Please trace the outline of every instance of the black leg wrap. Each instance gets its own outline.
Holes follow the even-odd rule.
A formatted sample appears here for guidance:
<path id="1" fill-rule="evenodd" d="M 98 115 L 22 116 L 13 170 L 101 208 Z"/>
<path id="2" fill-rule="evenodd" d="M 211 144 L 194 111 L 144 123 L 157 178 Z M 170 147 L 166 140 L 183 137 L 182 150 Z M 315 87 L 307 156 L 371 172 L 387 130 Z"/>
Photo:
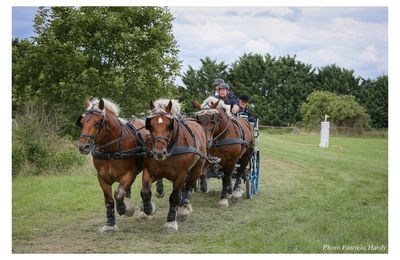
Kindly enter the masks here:
<path id="1" fill-rule="evenodd" d="M 167 217 L 167 221 L 169 222 L 177 220 L 176 219 L 176 208 L 174 208 L 170 207 Z"/>
<path id="2" fill-rule="evenodd" d="M 107 207 L 107 226 L 114 226 L 115 224 L 115 217 L 114 208 L 112 207 Z"/>
<path id="3" fill-rule="evenodd" d="M 207 192 L 208 188 L 207 177 L 206 175 L 201 175 L 200 178 L 200 190 L 203 192 Z"/>
<path id="4" fill-rule="evenodd" d="M 127 188 L 126 192 L 125 197 L 130 198 L 131 198 L 131 187 L 130 187 L 128 188 Z"/>
<path id="5" fill-rule="evenodd" d="M 157 193 L 162 194 L 164 192 L 164 188 L 162 178 L 160 181 L 159 179 L 156 183 L 156 189 Z"/>
<path id="6" fill-rule="evenodd" d="M 145 192 L 141 191 L 141 195 L 143 203 L 143 210 L 147 216 L 151 214 L 153 210 L 151 202 L 151 191 L 147 192 Z"/>
<path id="7" fill-rule="evenodd" d="M 188 204 L 190 201 L 192 196 L 192 192 L 189 190 L 185 190 L 182 194 L 182 198 L 180 206 L 181 205 Z"/>
<path id="8" fill-rule="evenodd" d="M 119 215 L 121 215 L 125 214 L 126 210 L 126 207 L 124 202 L 122 201 L 117 201 L 117 211 Z"/>
<path id="9" fill-rule="evenodd" d="M 222 191 L 221 192 L 221 197 L 219 198 L 223 199 L 225 199 L 229 196 L 227 196 L 228 192 L 228 187 L 223 187 Z M 232 190 L 231 191 L 232 193 Z"/>
<path id="10" fill-rule="evenodd" d="M 233 188 L 232 190 L 232 186 L 230 183 L 227 188 L 227 192 L 228 194 L 232 194 Z"/>
<path id="11" fill-rule="evenodd" d="M 241 185 L 242 181 L 240 177 L 238 177 L 235 182 L 234 186 L 234 190 L 238 189 L 236 188 L 241 188 Z"/>

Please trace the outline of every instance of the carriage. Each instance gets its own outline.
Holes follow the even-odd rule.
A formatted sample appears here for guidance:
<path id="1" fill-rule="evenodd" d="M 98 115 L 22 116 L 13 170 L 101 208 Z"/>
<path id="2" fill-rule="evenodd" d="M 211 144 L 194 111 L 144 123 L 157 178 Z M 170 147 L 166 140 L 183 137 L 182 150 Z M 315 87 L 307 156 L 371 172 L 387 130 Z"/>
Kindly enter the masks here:
<path id="1" fill-rule="evenodd" d="M 251 199 L 259 190 L 259 185 L 260 163 L 260 153 L 257 144 L 259 140 L 260 133 L 258 127 L 259 120 L 257 119 L 255 126 L 254 137 L 256 142 L 256 146 L 255 146 L 253 155 L 251 159 L 248 167 L 246 170 L 246 174 L 243 178 L 246 188 L 246 198 Z M 206 174 L 206 178 L 215 178 L 219 179 L 223 178 L 224 174 L 219 164 L 214 164 L 208 171 Z M 237 172 L 239 165 L 235 164 L 235 169 L 232 175 L 232 179 L 241 178 Z M 199 192 L 200 190 L 200 179 L 198 179 L 194 191 Z M 243 113 L 244 114 L 238 114 L 238 116 L 247 119 L 247 115 Z"/>

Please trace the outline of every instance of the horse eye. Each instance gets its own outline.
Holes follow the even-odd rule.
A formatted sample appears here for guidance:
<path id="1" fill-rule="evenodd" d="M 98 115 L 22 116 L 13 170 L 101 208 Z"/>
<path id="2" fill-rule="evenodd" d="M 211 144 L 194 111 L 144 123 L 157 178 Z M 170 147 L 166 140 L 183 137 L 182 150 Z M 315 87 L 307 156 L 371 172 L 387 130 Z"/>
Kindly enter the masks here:
<path id="1" fill-rule="evenodd" d="M 102 124 L 102 120 L 101 120 L 99 121 L 94 125 L 98 128 L 100 128 Z"/>

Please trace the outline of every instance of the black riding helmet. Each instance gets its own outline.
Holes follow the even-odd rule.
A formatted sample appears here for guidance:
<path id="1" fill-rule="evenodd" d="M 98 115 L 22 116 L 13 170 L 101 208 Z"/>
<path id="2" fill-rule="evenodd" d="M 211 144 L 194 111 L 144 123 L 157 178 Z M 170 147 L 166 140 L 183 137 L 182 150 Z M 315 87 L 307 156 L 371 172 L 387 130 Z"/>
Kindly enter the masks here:
<path id="1" fill-rule="evenodd" d="M 213 85 L 214 87 L 219 86 L 223 83 L 225 83 L 223 79 L 218 78 L 214 80 Z"/>
<path id="2" fill-rule="evenodd" d="M 242 94 L 239 99 L 242 100 L 242 101 L 247 103 L 247 101 L 248 103 L 250 99 L 249 95 L 245 94 Z"/>

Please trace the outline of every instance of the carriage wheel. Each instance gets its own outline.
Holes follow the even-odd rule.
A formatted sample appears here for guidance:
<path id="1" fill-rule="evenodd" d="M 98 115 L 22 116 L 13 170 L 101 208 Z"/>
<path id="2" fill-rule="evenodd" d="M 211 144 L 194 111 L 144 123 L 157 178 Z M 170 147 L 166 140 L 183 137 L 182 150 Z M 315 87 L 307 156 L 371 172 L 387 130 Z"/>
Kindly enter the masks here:
<path id="1" fill-rule="evenodd" d="M 251 193 L 256 194 L 259 190 L 259 168 L 260 164 L 259 159 L 259 151 L 257 150 L 253 156 L 252 158 L 252 162 L 254 166 L 252 170 L 252 186 L 253 192 Z"/>
<path id="2" fill-rule="evenodd" d="M 245 178 L 246 186 L 246 196 L 249 200 L 254 195 L 253 188 L 253 170 L 255 165 L 254 164 L 253 159 L 251 159 L 250 164 L 250 168 L 247 174 L 246 175 L 246 180 Z"/>

